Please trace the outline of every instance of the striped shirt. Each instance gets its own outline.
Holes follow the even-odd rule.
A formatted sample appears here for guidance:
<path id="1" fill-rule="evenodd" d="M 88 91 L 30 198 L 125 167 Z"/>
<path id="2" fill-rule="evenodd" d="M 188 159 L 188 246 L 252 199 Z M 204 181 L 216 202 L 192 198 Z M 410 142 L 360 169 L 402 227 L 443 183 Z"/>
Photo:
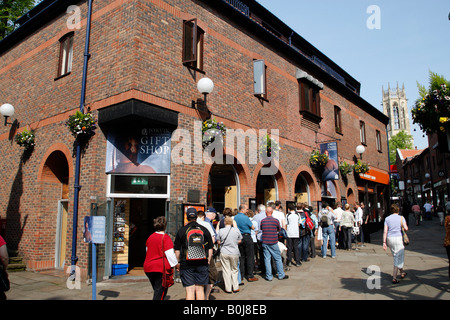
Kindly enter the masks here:
<path id="1" fill-rule="evenodd" d="M 280 225 L 279 221 L 275 218 L 271 216 L 268 216 L 262 220 L 260 226 L 261 231 L 262 229 L 262 243 L 267 244 L 277 244 L 278 240 L 278 233 L 280 230 Z"/>

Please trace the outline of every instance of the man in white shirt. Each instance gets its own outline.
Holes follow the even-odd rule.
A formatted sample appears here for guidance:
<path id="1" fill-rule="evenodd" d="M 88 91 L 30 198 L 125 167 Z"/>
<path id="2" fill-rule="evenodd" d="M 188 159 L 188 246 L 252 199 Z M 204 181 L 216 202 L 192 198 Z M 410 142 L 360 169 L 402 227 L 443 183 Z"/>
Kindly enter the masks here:
<path id="1" fill-rule="evenodd" d="M 342 204 L 339 202 L 337 202 L 335 206 L 334 212 L 336 216 L 335 221 L 334 219 L 335 233 L 336 244 L 340 249 L 343 248 L 343 243 L 342 241 L 343 239 L 340 233 L 339 228 L 340 230 L 340 225 L 342 214 L 344 211 L 342 208 Z"/>
<path id="2" fill-rule="evenodd" d="M 275 208 L 274 208 L 272 216 L 278 220 L 280 221 L 280 226 L 284 229 L 286 230 L 286 220 L 285 215 L 281 210 L 281 201 L 276 201 L 275 204 Z"/>
<path id="3" fill-rule="evenodd" d="M 428 201 L 424 204 L 423 208 L 424 206 L 425 213 L 425 217 L 427 220 L 431 220 L 432 218 L 432 214 L 431 216 L 433 206 L 428 202 L 430 201 Z"/>
<path id="4" fill-rule="evenodd" d="M 361 235 L 362 229 L 362 225 L 363 219 L 362 221 L 363 213 L 363 212 L 361 208 L 359 203 L 355 203 L 355 209 L 356 207 L 355 216 L 355 221 L 356 225 L 360 228 L 360 230 L 359 234 Z M 357 246 L 357 238 L 356 240 L 356 248 Z"/>

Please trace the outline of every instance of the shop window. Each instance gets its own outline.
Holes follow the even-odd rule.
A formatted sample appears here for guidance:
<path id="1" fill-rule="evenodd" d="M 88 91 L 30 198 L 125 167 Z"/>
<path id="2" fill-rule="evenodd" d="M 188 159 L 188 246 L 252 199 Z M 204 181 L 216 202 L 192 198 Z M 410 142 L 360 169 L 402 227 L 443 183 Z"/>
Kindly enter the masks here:
<path id="1" fill-rule="evenodd" d="M 157 198 L 169 198 L 170 192 L 170 177 L 167 175 L 108 175 L 109 191 L 108 196 L 113 197 L 124 197 Z"/>
<path id="2" fill-rule="evenodd" d="M 264 62 L 264 60 L 255 60 L 253 61 L 254 69 L 254 95 L 265 100 L 267 100 L 267 93 L 266 70 L 267 68 Z"/>
<path id="3" fill-rule="evenodd" d="M 376 130 L 376 143 L 378 152 L 382 152 L 382 150 L 381 135 L 380 131 Z"/>
<path id="4" fill-rule="evenodd" d="M 338 106 L 334 106 L 334 113 L 335 125 L 335 129 L 336 133 L 338 133 L 342 134 L 341 114 L 341 110 Z"/>
<path id="5" fill-rule="evenodd" d="M 58 65 L 58 69 L 57 78 L 61 77 L 70 73 L 72 69 L 73 51 L 73 39 L 74 33 L 70 32 L 61 38 L 59 42 L 60 42 L 59 58 Z"/>
<path id="6" fill-rule="evenodd" d="M 365 123 L 364 121 L 360 121 L 360 138 L 361 144 L 366 145 L 366 136 L 365 127 Z"/>
<path id="7" fill-rule="evenodd" d="M 320 102 L 319 88 L 306 81 L 302 80 L 299 82 L 300 100 L 300 113 L 304 116 L 317 123 L 321 121 Z"/>
<path id="8" fill-rule="evenodd" d="M 202 29 L 198 27 L 197 23 L 197 19 L 192 19 L 183 22 L 183 64 L 188 67 L 197 71 L 204 73 L 203 68 L 203 55 L 204 33 Z"/>

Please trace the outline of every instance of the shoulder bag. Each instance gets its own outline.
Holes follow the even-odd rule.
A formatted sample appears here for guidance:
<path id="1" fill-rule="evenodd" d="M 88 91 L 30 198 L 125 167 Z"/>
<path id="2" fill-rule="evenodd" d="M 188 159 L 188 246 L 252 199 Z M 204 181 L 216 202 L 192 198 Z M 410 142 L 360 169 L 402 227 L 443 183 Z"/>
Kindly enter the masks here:
<path id="1" fill-rule="evenodd" d="M 406 233 L 405 229 L 403 227 L 402 222 L 401 220 L 401 224 L 402 236 L 403 243 L 405 246 L 409 245 L 410 241 L 409 238 Z M 403 218 L 402 219 L 403 221 Z"/>
<path id="2" fill-rule="evenodd" d="M 10 287 L 10 282 L 7 275 L 6 271 L 3 270 L 3 268 L 0 268 L 0 291 L 7 292 L 5 291 L 9 291 Z"/>
<path id="3" fill-rule="evenodd" d="M 232 226 L 230 226 L 230 228 L 227 234 L 227 235 L 220 245 L 218 245 L 217 251 L 216 249 L 213 255 L 214 258 L 220 255 L 221 248 L 225 242 L 232 228 Z"/>
<path id="4" fill-rule="evenodd" d="M 164 240 L 165 234 L 163 234 L 162 239 L 162 243 L 161 241 L 162 247 L 162 252 L 163 266 L 162 283 L 162 287 L 164 288 L 168 288 L 174 285 L 174 277 L 173 279 L 174 273 L 173 268 L 170 269 L 170 271 L 166 270 L 165 265 L 165 259 L 164 244 Z"/>

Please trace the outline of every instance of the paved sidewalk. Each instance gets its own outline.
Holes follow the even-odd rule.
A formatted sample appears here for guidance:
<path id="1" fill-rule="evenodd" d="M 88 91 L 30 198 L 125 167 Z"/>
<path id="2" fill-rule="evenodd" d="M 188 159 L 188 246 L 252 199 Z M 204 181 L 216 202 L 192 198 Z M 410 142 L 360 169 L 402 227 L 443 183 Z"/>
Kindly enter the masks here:
<path id="1" fill-rule="evenodd" d="M 406 248 L 405 269 L 409 275 L 397 285 L 391 284 L 393 265 L 393 261 L 390 251 L 385 252 L 382 247 L 382 230 L 371 234 L 371 242 L 359 250 L 347 251 L 337 250 L 337 259 L 317 257 L 299 267 L 292 267 L 287 273 L 290 279 L 281 281 L 276 279 L 270 282 L 266 281 L 258 274 L 259 281 L 244 284 L 238 293 L 227 295 L 219 284 L 219 293 L 212 293 L 212 299 L 221 300 L 402 300 L 450 300 L 450 284 L 448 274 L 448 262 L 443 243 L 445 228 L 440 226 L 436 217 L 431 221 L 424 221 L 417 227 L 411 222 L 409 234 L 411 244 Z M 81 289 L 68 289 L 66 285 L 67 274 L 58 271 L 10 273 L 11 289 L 7 294 L 8 300 L 92 300 L 92 288 L 91 284 L 81 283 Z M 152 300 L 152 289 L 147 277 L 131 276 L 122 276 L 97 283 L 97 300 Z M 185 293 L 181 283 L 176 283 L 168 292 L 168 300 L 181 300 L 185 298 Z M 374 270 L 380 270 L 379 277 L 366 269 L 370 267 Z M 378 288 L 370 289 L 367 284 L 378 285 Z"/>

